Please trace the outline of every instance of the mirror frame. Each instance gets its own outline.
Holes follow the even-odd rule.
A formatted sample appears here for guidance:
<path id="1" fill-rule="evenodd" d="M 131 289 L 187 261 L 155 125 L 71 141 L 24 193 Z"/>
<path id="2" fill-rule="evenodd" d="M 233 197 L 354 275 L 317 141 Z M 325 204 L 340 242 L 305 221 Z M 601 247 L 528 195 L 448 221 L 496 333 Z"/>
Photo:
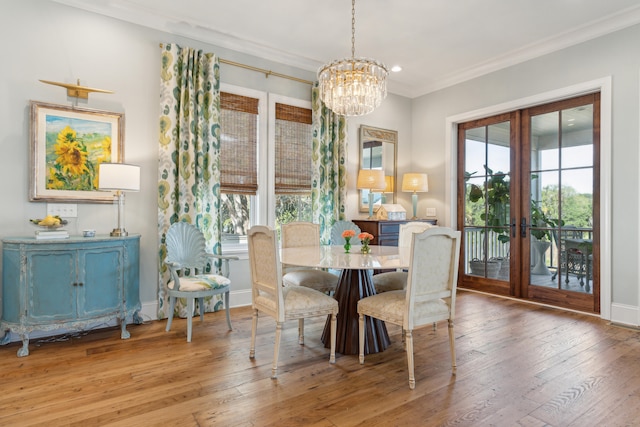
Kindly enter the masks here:
<path id="1" fill-rule="evenodd" d="M 384 166 L 385 176 L 393 176 L 394 190 L 391 197 L 387 196 L 387 203 L 396 204 L 396 198 L 398 185 L 397 176 L 397 148 L 398 132 L 393 130 L 383 129 L 365 125 L 361 125 L 359 132 L 359 166 L 358 171 L 361 169 L 369 169 L 363 167 L 364 148 L 364 144 L 368 142 L 378 141 L 382 142 L 383 146 L 386 144 L 391 144 L 387 149 L 392 150 L 393 155 L 393 159 L 390 163 L 385 160 Z M 358 190 L 359 208 L 359 212 L 368 212 L 368 198 L 367 196 L 368 190 Z M 373 210 L 377 210 L 376 205 Z"/>

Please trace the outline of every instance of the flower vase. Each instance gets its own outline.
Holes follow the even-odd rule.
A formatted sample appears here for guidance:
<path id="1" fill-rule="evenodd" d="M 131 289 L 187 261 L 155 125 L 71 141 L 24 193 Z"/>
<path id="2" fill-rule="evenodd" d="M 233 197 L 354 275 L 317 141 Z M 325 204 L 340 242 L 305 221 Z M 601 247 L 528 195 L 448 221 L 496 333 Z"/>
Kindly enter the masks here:
<path id="1" fill-rule="evenodd" d="M 364 243 L 363 244 L 361 248 L 361 253 L 364 254 L 369 254 L 371 251 L 371 249 L 368 244 Z"/>
<path id="2" fill-rule="evenodd" d="M 350 239 L 346 239 L 345 237 L 345 242 L 344 247 L 345 253 L 349 253 L 349 252 L 351 248 Z"/>

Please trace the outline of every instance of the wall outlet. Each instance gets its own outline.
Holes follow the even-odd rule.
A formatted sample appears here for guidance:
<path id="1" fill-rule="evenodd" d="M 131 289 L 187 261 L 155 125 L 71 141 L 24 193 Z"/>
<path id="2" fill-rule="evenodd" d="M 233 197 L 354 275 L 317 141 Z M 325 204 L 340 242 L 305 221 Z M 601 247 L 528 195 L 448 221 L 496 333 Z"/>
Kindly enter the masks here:
<path id="1" fill-rule="evenodd" d="M 437 216 L 436 212 L 436 208 L 426 208 L 426 217 L 435 217 Z"/>
<path id="2" fill-rule="evenodd" d="M 58 216 L 62 218 L 77 218 L 77 204 L 67 204 L 47 203 L 47 215 Z"/>

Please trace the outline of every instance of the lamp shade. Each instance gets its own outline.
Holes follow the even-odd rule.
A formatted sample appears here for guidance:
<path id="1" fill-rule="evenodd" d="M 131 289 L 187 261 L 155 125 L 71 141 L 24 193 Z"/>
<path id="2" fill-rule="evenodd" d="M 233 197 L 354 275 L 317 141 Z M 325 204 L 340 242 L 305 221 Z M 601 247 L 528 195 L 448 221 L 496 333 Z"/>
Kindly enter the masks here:
<path id="1" fill-rule="evenodd" d="M 357 189 L 364 189 L 382 191 L 386 186 L 384 171 L 383 170 L 369 169 L 361 169 L 358 174 L 357 183 Z"/>
<path id="2" fill-rule="evenodd" d="M 395 185 L 393 176 L 385 176 L 385 183 L 386 183 L 383 193 L 393 193 L 394 191 Z"/>
<path id="3" fill-rule="evenodd" d="M 99 165 L 98 180 L 98 188 L 101 190 L 140 191 L 140 166 L 120 163 L 102 163 Z"/>
<path id="4" fill-rule="evenodd" d="M 403 175 L 402 188 L 402 192 L 428 192 L 428 179 L 427 174 L 421 173 L 407 173 Z"/>

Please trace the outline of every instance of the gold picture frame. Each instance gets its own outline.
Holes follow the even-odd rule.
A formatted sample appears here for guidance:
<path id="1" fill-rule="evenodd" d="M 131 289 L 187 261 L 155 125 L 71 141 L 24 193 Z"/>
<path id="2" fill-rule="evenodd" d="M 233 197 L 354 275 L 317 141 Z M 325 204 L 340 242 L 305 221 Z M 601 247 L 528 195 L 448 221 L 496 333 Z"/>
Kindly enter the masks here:
<path id="1" fill-rule="evenodd" d="M 30 201 L 84 203 L 113 203 L 113 192 L 98 191 L 98 165 L 103 162 L 120 163 L 124 161 L 124 114 L 83 108 L 62 106 L 35 101 L 31 101 L 31 148 Z"/>

